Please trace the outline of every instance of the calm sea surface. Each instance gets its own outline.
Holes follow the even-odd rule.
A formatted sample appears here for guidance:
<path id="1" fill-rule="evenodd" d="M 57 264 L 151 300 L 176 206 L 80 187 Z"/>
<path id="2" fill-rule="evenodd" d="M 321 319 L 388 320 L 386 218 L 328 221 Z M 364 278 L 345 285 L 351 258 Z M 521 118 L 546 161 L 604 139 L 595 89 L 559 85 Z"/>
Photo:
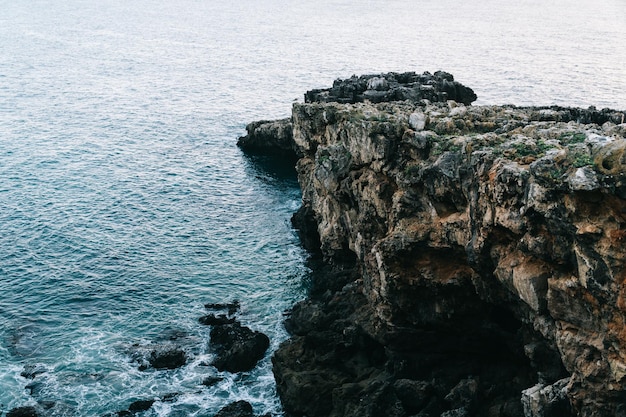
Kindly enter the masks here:
<path id="1" fill-rule="evenodd" d="M 292 102 L 308 89 L 329 86 L 335 78 L 372 72 L 446 70 L 478 93 L 478 104 L 553 104 L 626 109 L 626 11 L 624 1 L 594 0 L 568 1 L 334 0 L 236 0 L 124 1 L 120 0 L 0 1 L 0 412 L 22 405 L 41 405 L 49 416 L 99 416 L 126 409 L 132 401 L 178 394 L 172 401 L 157 401 L 145 416 L 211 415 L 234 399 L 250 400 L 257 414 L 280 412 L 268 357 L 251 373 L 229 376 L 213 387 L 203 387 L 203 378 L 219 374 L 210 365 L 208 329 L 197 323 L 206 302 L 241 300 L 240 320 L 272 337 L 272 351 L 287 336 L 281 326 L 282 312 L 305 295 L 305 256 L 288 221 L 301 196 L 293 174 L 245 157 L 234 144 L 250 120 L 288 116 Z M 174 333 L 191 358 L 186 366 L 173 371 L 140 371 L 133 360 L 141 349 L 165 343 Z M 38 371 L 34 380 L 21 375 L 25 369 Z"/>

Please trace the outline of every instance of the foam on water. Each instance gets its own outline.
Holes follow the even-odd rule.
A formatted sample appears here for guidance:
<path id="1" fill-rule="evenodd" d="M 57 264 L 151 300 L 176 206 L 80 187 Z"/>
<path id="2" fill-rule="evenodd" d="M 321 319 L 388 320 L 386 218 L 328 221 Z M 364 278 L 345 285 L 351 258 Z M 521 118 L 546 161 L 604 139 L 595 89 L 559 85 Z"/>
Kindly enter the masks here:
<path id="1" fill-rule="evenodd" d="M 46 413 L 52 416 L 100 416 L 126 409 L 133 400 L 158 398 L 146 416 L 211 415 L 234 399 L 250 400 L 257 414 L 280 413 L 269 356 L 287 336 L 282 326 L 282 312 L 305 294 L 305 256 L 288 221 L 301 199 L 293 172 L 260 158 L 245 158 L 234 144 L 250 120 L 288 116 L 290 103 L 308 89 L 329 86 L 335 78 L 371 72 L 445 70 L 476 91 L 480 103 L 550 104 L 626 108 L 626 30 L 624 9 L 618 0 L 568 2 L 529 0 L 507 3 L 496 1 L 423 1 L 281 0 L 222 2 L 183 0 L 175 2 L 103 0 L 99 2 L 34 0 L 14 2 L 0 0 L 0 303 L 0 411 L 28 404 L 50 407 Z M 206 302 L 225 302 L 236 298 L 242 301 L 241 322 L 271 336 L 270 354 L 251 372 L 233 376 L 212 369 L 208 328 L 197 323 Z M 191 356 L 189 364 L 169 371 L 139 370 L 137 358 L 152 345 L 176 342 Z M 201 385 L 205 377 L 217 375 L 225 379 L 211 387 Z M 34 377 L 22 376 L 25 370 L 37 370 Z"/>

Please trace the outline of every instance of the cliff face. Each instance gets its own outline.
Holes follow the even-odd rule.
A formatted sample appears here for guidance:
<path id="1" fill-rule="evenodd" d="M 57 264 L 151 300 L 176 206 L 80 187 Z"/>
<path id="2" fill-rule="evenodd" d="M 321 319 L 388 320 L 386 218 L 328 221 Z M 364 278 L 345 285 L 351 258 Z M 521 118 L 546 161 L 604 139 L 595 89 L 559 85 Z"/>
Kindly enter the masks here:
<path id="1" fill-rule="evenodd" d="M 331 268 L 319 270 L 313 297 L 295 306 L 286 325 L 294 336 L 275 354 L 274 367 L 279 391 L 287 414 L 314 416 L 605 416 L 626 415 L 626 250 L 626 126 L 623 113 L 563 108 L 472 107 L 452 102 L 438 104 L 397 102 L 389 103 L 297 103 L 293 109 L 293 139 L 299 158 L 297 169 L 303 193 L 303 207 L 297 217 L 310 245 L 318 247 Z"/>

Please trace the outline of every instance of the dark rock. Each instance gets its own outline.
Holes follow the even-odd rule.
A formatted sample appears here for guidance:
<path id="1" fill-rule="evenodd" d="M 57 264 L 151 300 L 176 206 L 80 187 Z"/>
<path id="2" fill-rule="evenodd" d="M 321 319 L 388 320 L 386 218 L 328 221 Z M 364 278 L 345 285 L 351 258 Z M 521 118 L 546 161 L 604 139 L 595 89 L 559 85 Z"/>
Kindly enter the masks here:
<path id="1" fill-rule="evenodd" d="M 128 408 L 128 411 L 135 413 L 139 412 L 146 411 L 151 408 L 155 401 L 154 399 L 149 399 L 151 400 L 138 400 L 131 403 Z"/>
<path id="2" fill-rule="evenodd" d="M 264 355 L 269 346 L 269 338 L 265 335 L 259 332 L 255 331 L 236 322 L 236 323 L 214 326 L 211 330 L 210 335 L 212 344 L 214 345 L 217 356 L 213 364 L 219 371 L 238 372 L 247 371 L 251 370 Z"/>
<path id="3" fill-rule="evenodd" d="M 321 102 L 355 103 L 368 100 L 374 103 L 408 100 L 417 102 L 425 99 L 431 102 L 438 102 L 452 100 L 468 105 L 478 98 L 471 88 L 466 87 L 454 80 L 451 74 L 442 71 L 438 71 L 433 74 L 428 73 L 418 74 L 414 72 L 378 74 L 356 76 L 346 79 L 339 79 L 334 82 L 332 87 L 327 89 L 317 89 L 309 91 L 305 94 L 305 103 Z"/>
<path id="4" fill-rule="evenodd" d="M 56 401 L 44 400 L 42 401 L 38 401 L 38 403 L 44 410 L 48 410 L 56 406 L 57 404 L 57 402 Z"/>
<path id="5" fill-rule="evenodd" d="M 441 417 L 469 417 L 470 414 L 468 410 L 464 407 L 460 407 L 460 408 L 449 410 L 441 414 Z"/>
<path id="6" fill-rule="evenodd" d="M 185 353 L 182 349 L 175 347 L 165 347 L 167 348 L 153 350 L 148 359 L 150 366 L 156 369 L 175 369 L 185 365 L 187 361 L 187 357 Z"/>
<path id="7" fill-rule="evenodd" d="M 416 413 L 425 407 L 434 393 L 433 387 L 430 383 L 422 381 L 417 381 L 406 379 L 399 379 L 394 382 L 393 386 L 396 394 L 400 400 L 405 410 L 409 413 Z"/>
<path id="8" fill-rule="evenodd" d="M 181 394 L 179 393 L 169 393 L 164 395 L 159 399 L 163 402 L 172 402 L 176 400 Z"/>
<path id="9" fill-rule="evenodd" d="M 464 379 L 458 382 L 456 386 L 448 393 L 444 399 L 455 409 L 469 409 L 474 404 L 478 390 L 479 384 L 477 380 L 473 378 L 467 378 L 469 379 Z"/>
<path id="10" fill-rule="evenodd" d="M 29 383 L 25 386 L 25 389 L 29 390 L 29 394 L 32 396 L 38 396 L 40 392 L 43 387 L 43 382 L 38 380 L 37 381 L 33 381 Z"/>
<path id="11" fill-rule="evenodd" d="M 245 401 L 236 401 L 222 408 L 214 417 L 253 417 L 253 410 L 252 405 Z"/>
<path id="12" fill-rule="evenodd" d="M 240 308 L 240 302 L 237 300 L 234 301 L 229 303 L 209 303 L 205 304 L 205 308 L 207 309 L 214 310 L 227 310 L 229 316 L 231 316 L 238 312 Z"/>
<path id="13" fill-rule="evenodd" d="M 407 415 L 400 401 L 395 394 L 390 383 L 390 376 L 382 373 L 379 377 L 370 379 L 356 383 L 341 385 L 343 386 L 332 393 L 335 400 L 334 408 L 341 411 L 341 415 L 350 416 L 375 417 L 381 416 L 398 417 L 403 417 Z"/>
<path id="14" fill-rule="evenodd" d="M 271 155 L 282 154 L 292 156 L 296 156 L 296 149 L 294 145 L 291 118 L 271 121 L 259 121 L 250 123 L 246 127 L 247 135 L 239 138 L 237 145 L 243 150 L 250 154 L 263 155 Z"/>
<path id="15" fill-rule="evenodd" d="M 20 375 L 25 378 L 30 379 L 34 379 L 36 376 L 47 372 L 47 369 L 42 365 L 30 365 L 30 364 L 24 366 L 24 370 L 22 371 Z"/>
<path id="16" fill-rule="evenodd" d="M 236 322 L 236 318 L 230 318 L 225 315 L 219 315 L 210 314 L 203 316 L 198 319 L 199 323 L 206 325 L 214 326 L 215 325 L 219 325 L 232 324 Z"/>
<path id="17" fill-rule="evenodd" d="M 321 246 L 319 234 L 317 228 L 317 221 L 315 220 L 314 213 L 310 205 L 302 205 L 293 215 L 291 219 L 292 224 L 298 233 L 302 246 L 311 253 L 317 254 L 321 254 Z"/>
<path id="18" fill-rule="evenodd" d="M 214 385 L 222 381 L 224 379 L 220 377 L 209 376 L 211 377 L 207 377 L 202 381 L 202 385 L 209 387 Z"/>
<path id="19" fill-rule="evenodd" d="M 40 416 L 36 408 L 31 406 L 23 406 L 25 407 L 21 407 L 15 408 L 9 411 L 6 415 L 6 417 L 36 417 Z"/>

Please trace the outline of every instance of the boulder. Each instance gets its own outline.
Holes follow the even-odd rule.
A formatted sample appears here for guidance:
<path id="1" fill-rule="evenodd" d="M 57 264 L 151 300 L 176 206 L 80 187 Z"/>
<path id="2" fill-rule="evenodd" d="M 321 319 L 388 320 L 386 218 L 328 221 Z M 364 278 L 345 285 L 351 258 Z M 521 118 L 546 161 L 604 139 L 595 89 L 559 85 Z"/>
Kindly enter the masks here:
<path id="1" fill-rule="evenodd" d="M 18 407 L 11 410 L 6 414 L 6 417 L 39 417 L 39 414 L 40 415 L 35 407 L 31 406 L 25 406 L 21 407 Z"/>
<path id="2" fill-rule="evenodd" d="M 252 405 L 245 401 L 241 400 L 232 403 L 222 408 L 214 417 L 253 417 L 254 415 Z"/>
<path id="3" fill-rule="evenodd" d="M 217 356 L 213 364 L 219 371 L 238 372 L 248 371 L 254 368 L 259 360 L 263 357 L 266 351 L 269 347 L 269 338 L 264 334 L 244 326 L 237 322 L 233 323 L 216 326 L 212 328 L 210 334 L 211 342 L 214 347 Z"/>
<path id="4" fill-rule="evenodd" d="M 354 76 L 347 79 L 337 79 L 331 88 L 323 89 L 316 89 L 309 91 L 305 94 L 305 103 L 323 102 L 354 103 L 368 101 L 375 103 L 409 100 L 417 102 L 424 99 L 433 102 L 444 102 L 448 100 L 453 100 L 468 105 L 478 98 L 473 90 L 457 82 L 451 74 L 442 71 L 438 71 L 433 74 L 426 72 L 419 74 L 414 72 L 377 74 Z"/>
<path id="5" fill-rule="evenodd" d="M 28 364 L 24 366 L 24 370 L 22 371 L 20 375 L 25 378 L 30 379 L 34 379 L 36 376 L 47 372 L 47 369 L 42 365 L 38 365 Z"/>
<path id="6" fill-rule="evenodd" d="M 202 382 L 202 385 L 209 387 L 214 385 L 222 381 L 224 379 L 220 377 L 210 376 L 205 378 L 204 378 Z"/>
<path id="7" fill-rule="evenodd" d="M 252 122 L 246 126 L 247 134 L 239 138 L 237 145 L 247 153 L 261 155 L 277 155 L 284 154 L 293 155 L 295 151 L 293 140 L 292 123 L 290 118 L 285 119 L 268 121 L 267 120 Z"/>
<path id="8" fill-rule="evenodd" d="M 183 350 L 177 347 L 167 347 L 163 348 L 158 348 L 152 351 L 148 359 L 150 366 L 156 369 L 175 369 L 185 365 L 187 361 L 187 355 Z"/>

